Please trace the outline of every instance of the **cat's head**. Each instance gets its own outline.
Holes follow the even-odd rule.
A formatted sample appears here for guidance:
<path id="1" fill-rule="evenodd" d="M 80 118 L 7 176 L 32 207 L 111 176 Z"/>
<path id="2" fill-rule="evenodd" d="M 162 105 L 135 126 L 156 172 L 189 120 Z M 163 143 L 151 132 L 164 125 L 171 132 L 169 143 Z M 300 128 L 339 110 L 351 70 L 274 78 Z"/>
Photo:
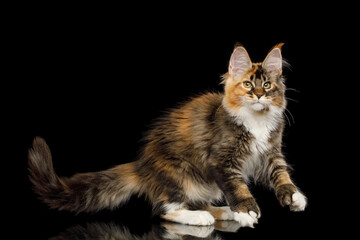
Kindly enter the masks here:
<path id="1" fill-rule="evenodd" d="M 230 111 L 235 112 L 239 111 L 243 107 L 258 113 L 265 112 L 274 108 L 279 108 L 283 109 L 286 107 L 285 90 L 284 79 L 282 75 L 283 59 L 282 60 L 281 48 L 283 44 L 282 43 L 275 46 L 268 54 L 263 62 L 257 63 L 253 63 L 244 47 L 240 46 L 235 47 L 230 59 L 228 71 L 224 76 L 225 92 L 224 104 Z"/>

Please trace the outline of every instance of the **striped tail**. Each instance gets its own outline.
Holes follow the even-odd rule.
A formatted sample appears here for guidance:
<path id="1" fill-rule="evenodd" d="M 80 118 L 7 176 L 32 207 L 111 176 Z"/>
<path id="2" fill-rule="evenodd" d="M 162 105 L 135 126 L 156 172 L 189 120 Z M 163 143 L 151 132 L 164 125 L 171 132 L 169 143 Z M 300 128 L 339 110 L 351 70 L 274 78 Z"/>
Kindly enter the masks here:
<path id="1" fill-rule="evenodd" d="M 37 137 L 33 140 L 33 145 L 28 154 L 29 164 L 30 179 L 34 186 L 34 191 L 39 195 L 41 200 L 48 204 L 51 208 L 70 211 L 77 213 L 84 212 L 92 212 L 104 209 L 112 209 L 124 203 L 134 194 L 138 194 L 141 186 L 138 175 L 135 172 L 136 162 L 119 165 L 113 168 L 103 171 L 97 172 L 76 174 L 69 178 L 60 177 L 55 173 L 52 162 L 52 158 L 50 150 L 44 139 Z"/>

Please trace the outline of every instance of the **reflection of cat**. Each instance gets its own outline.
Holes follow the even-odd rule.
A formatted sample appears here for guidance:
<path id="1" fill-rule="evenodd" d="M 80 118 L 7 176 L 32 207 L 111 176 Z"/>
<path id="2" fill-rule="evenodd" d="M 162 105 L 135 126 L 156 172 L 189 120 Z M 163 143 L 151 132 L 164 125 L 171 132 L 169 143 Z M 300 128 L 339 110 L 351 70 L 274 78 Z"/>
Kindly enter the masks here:
<path id="1" fill-rule="evenodd" d="M 222 231 L 235 232 L 240 228 L 240 223 L 233 221 L 222 221 L 215 224 L 216 225 L 202 226 L 193 226 L 167 222 L 162 222 L 161 225 L 153 225 L 150 231 L 141 235 L 131 233 L 127 227 L 115 224 L 116 223 L 89 223 L 85 226 L 77 225 L 66 230 L 57 236 L 49 239 L 51 240 L 83 240 L 92 239 L 133 240 L 162 240 L 160 239 L 179 240 L 184 239 L 185 236 L 191 236 L 195 239 L 222 240 L 214 231 L 214 229 Z"/>
<path id="2" fill-rule="evenodd" d="M 36 138 L 29 153 L 29 166 L 34 189 L 50 207 L 75 212 L 88 212 L 108 208 L 112 209 L 127 201 L 131 195 L 144 195 L 152 204 L 154 213 L 167 220 L 192 225 L 211 225 L 217 220 L 237 220 L 243 226 L 253 227 L 260 215 L 260 210 L 247 185 L 252 180 L 270 187 L 274 190 L 279 201 L 282 206 L 288 205 L 292 211 L 303 211 L 306 205 L 306 198 L 293 183 L 287 170 L 287 164 L 282 153 L 282 136 L 284 128 L 283 114 L 286 108 L 285 87 L 282 69 L 281 43 L 273 48 L 262 63 L 252 63 L 244 47 L 236 47 L 231 55 L 228 73 L 223 76 L 224 94 L 214 93 L 207 93 L 194 98 L 173 110 L 158 120 L 144 138 L 145 145 L 138 161 L 122 165 L 100 172 L 77 174 L 70 178 L 59 178 L 53 169 L 50 149 L 42 138 Z M 229 206 L 218 208 L 210 205 L 224 196 Z"/>

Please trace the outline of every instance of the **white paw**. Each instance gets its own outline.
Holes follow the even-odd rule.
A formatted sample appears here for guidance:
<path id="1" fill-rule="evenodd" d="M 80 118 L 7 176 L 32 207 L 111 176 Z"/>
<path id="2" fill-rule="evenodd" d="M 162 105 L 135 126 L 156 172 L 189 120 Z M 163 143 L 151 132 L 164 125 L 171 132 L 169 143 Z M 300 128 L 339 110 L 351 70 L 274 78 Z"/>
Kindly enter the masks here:
<path id="1" fill-rule="evenodd" d="M 182 210 L 178 210 L 173 213 L 164 216 L 165 219 L 171 221 L 189 225 L 194 225 L 203 226 L 210 225 L 214 224 L 215 220 L 214 218 L 209 212 L 205 211 L 198 211 Z"/>
<path id="2" fill-rule="evenodd" d="M 293 211 L 304 211 L 305 208 L 307 204 L 307 199 L 303 194 L 299 192 L 295 192 L 292 196 L 292 201 L 293 201 L 291 205 L 290 206 L 290 210 Z"/>
<path id="3" fill-rule="evenodd" d="M 199 225 L 203 226 L 206 225 L 210 225 L 214 224 L 215 220 L 214 218 L 209 212 L 205 211 L 189 211 L 190 213 L 187 219 L 188 221 L 188 223 L 186 224 L 193 225 Z"/>
<path id="4" fill-rule="evenodd" d="M 240 223 L 241 227 L 249 227 L 254 228 L 254 224 L 258 223 L 257 215 L 255 212 L 251 211 L 249 213 L 245 213 L 241 212 L 237 213 L 238 212 L 234 212 L 234 220 L 238 221 Z"/>

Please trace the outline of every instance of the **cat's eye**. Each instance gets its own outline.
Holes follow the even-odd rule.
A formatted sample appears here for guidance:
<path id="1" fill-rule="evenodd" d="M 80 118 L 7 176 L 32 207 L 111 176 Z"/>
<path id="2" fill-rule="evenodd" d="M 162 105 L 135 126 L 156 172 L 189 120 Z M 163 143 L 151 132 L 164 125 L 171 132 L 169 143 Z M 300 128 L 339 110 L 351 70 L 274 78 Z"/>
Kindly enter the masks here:
<path id="1" fill-rule="evenodd" d="M 245 81 L 243 84 L 244 87 L 247 88 L 251 88 L 252 86 L 251 82 L 249 81 Z"/>
<path id="2" fill-rule="evenodd" d="M 270 89 L 271 87 L 271 83 L 270 82 L 266 82 L 263 84 L 263 88 L 266 89 Z"/>

